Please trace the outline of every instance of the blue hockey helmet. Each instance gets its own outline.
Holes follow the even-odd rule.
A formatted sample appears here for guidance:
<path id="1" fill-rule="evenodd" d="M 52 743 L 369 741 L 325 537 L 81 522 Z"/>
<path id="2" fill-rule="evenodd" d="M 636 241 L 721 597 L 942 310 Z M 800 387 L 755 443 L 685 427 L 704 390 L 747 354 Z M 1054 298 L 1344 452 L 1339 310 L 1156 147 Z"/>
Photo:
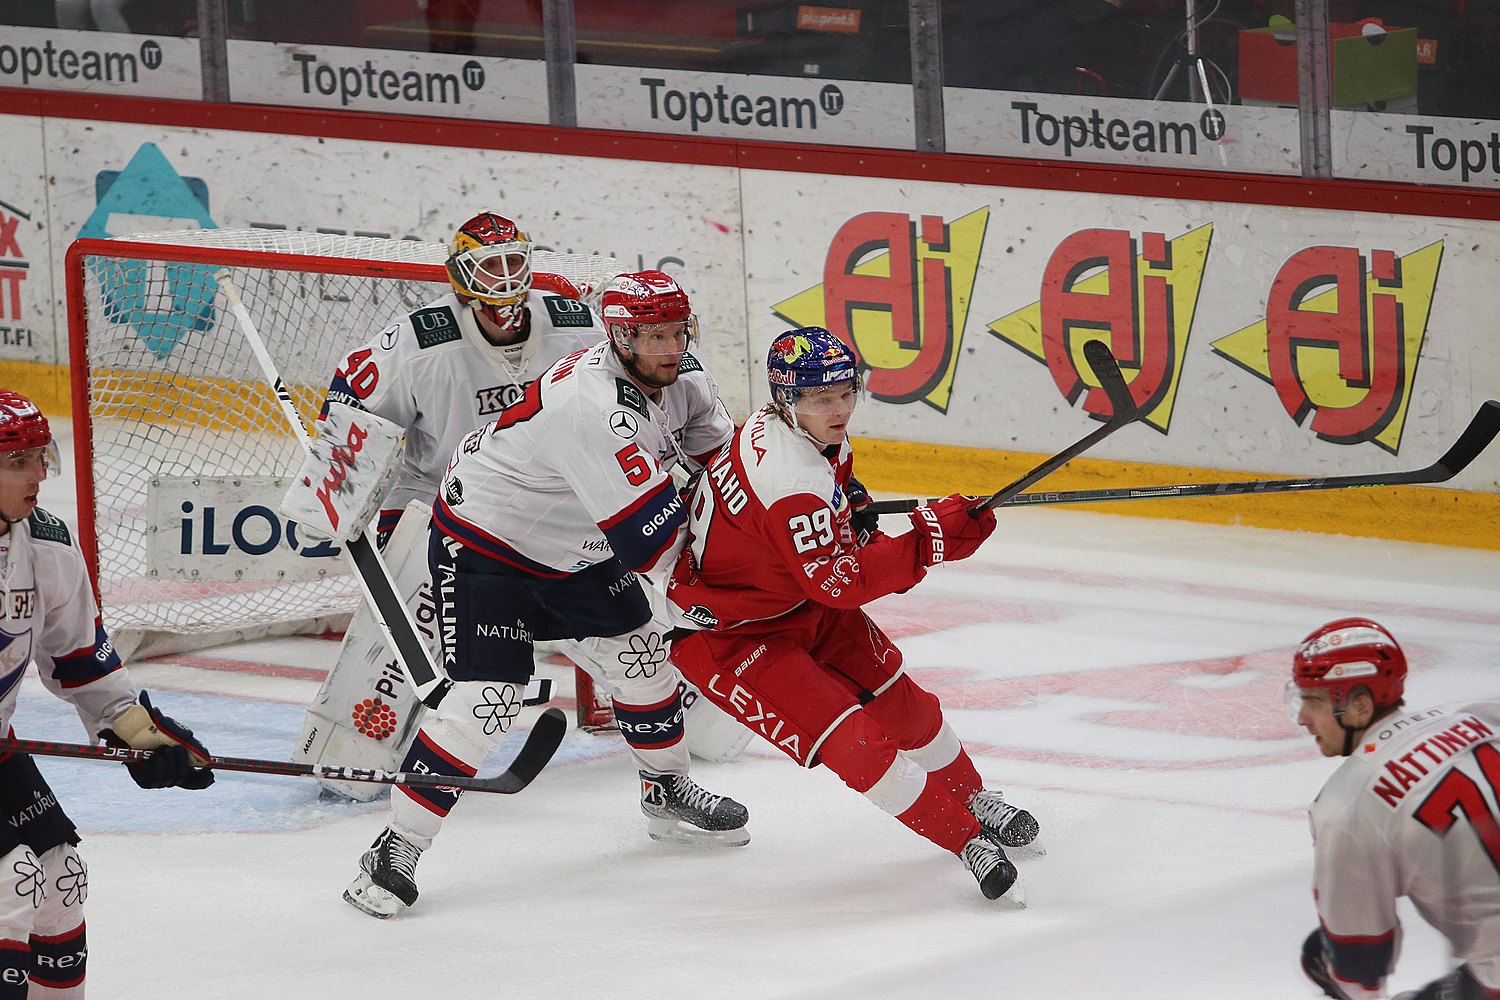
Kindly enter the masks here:
<path id="1" fill-rule="evenodd" d="M 794 409 L 804 390 L 852 380 L 857 393 L 862 387 L 858 361 L 852 349 L 827 329 L 820 327 L 804 327 L 786 332 L 774 340 L 768 353 L 767 372 L 772 402 L 788 410 Z"/>

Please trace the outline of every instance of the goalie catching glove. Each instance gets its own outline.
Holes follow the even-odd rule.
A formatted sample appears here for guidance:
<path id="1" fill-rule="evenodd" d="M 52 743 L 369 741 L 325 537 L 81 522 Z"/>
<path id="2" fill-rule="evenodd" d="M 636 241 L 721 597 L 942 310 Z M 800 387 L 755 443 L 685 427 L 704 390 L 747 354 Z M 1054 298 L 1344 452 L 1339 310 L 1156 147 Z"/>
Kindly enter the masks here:
<path id="1" fill-rule="evenodd" d="M 979 546 L 995 530 L 996 518 L 993 510 L 983 510 L 976 516 L 970 511 L 984 503 L 986 498 L 953 494 L 927 505 L 918 507 L 909 515 L 914 527 L 919 534 L 919 556 L 924 566 L 930 567 L 939 563 L 967 558 L 975 552 Z"/>
<path id="2" fill-rule="evenodd" d="M 131 776 L 141 788 L 179 787 L 187 789 L 203 789 L 214 783 L 214 773 L 209 769 L 211 754 L 190 730 L 153 707 L 146 692 L 141 691 L 137 701 L 115 719 L 111 727 L 101 731 L 100 736 L 109 747 L 154 751 L 149 759 L 126 763 Z"/>

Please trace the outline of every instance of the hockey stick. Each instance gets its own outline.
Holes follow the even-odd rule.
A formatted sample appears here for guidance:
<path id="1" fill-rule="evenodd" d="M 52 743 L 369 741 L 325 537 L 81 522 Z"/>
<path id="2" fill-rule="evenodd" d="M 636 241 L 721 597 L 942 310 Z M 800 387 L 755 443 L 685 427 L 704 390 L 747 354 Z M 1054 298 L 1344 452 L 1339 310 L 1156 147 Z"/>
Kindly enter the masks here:
<path id="1" fill-rule="evenodd" d="M 1092 432 L 1046 460 L 1021 477 L 995 493 L 986 501 L 970 510 L 971 515 L 977 517 L 980 512 L 1005 505 L 1029 486 L 1051 474 L 1119 429 L 1136 419 L 1139 411 L 1116 362 L 1104 340 L 1085 341 L 1082 349 L 1085 358 L 1111 403 L 1111 414 L 1103 424 Z M 915 502 L 909 511 L 920 505 Z"/>
<path id="2" fill-rule="evenodd" d="M 354 571 L 377 625 L 393 652 L 408 682 L 424 705 L 434 709 L 451 686 L 451 681 L 439 673 L 383 560 L 367 533 L 362 531 L 342 544 L 343 553 Z M 215 277 L 258 362 L 302 448 L 310 453 L 309 438 L 287 388 L 227 270 L 219 270 Z"/>
<path id="3" fill-rule="evenodd" d="M 1490 400 L 1483 403 L 1460 436 L 1437 461 L 1424 468 L 1404 472 L 1290 479 L 1171 485 L 1019 494 L 1004 501 L 1006 506 L 1100 502 L 1210 496 L 1228 496 L 1258 493 L 1295 492 L 1348 488 L 1433 484 L 1447 481 L 1462 471 L 1500 434 L 1500 402 Z M 908 512 L 929 501 L 916 498 L 873 502 L 865 509 L 878 514 Z"/>
<path id="4" fill-rule="evenodd" d="M 419 788 L 454 788 L 467 791 L 513 794 L 525 789 L 553 757 L 567 730 L 566 716 L 558 708 L 547 708 L 536 720 L 521 749 L 503 773 L 487 778 L 312 764 L 245 758 L 210 756 L 211 769 L 398 785 Z M 0 752 L 90 759 L 126 763 L 149 760 L 156 751 L 15 739 L 0 740 Z"/>

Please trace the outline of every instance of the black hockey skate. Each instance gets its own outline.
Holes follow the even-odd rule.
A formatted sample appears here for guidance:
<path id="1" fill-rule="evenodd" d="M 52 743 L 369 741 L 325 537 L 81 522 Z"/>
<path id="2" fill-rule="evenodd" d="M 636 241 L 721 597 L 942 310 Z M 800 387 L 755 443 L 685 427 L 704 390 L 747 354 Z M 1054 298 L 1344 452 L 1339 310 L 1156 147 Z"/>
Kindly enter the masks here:
<path id="1" fill-rule="evenodd" d="M 686 775 L 662 774 L 641 771 L 641 809 L 649 819 L 648 834 L 652 839 L 681 843 L 741 846 L 749 842 L 747 807 L 730 798 L 711 794 Z"/>
<path id="2" fill-rule="evenodd" d="M 1037 853 L 1045 853 L 1033 844 L 1039 833 L 1039 824 L 1028 811 L 1006 803 L 1000 791 L 980 790 L 969 803 L 969 811 L 980 821 L 983 831 L 1003 846 L 1008 848 L 1031 847 Z"/>
<path id="3" fill-rule="evenodd" d="M 984 896 L 992 901 L 1003 896 L 1015 906 L 1025 907 L 1024 893 L 1018 881 L 1019 872 L 1006 855 L 1002 846 L 989 835 L 982 833 L 969 841 L 962 850 L 960 857 L 975 877 Z"/>
<path id="4" fill-rule="evenodd" d="M 414 904 L 419 894 L 414 878 L 415 868 L 423 850 L 387 826 L 360 859 L 361 873 L 344 892 L 344 899 L 358 909 L 376 918 L 385 919 Z"/>

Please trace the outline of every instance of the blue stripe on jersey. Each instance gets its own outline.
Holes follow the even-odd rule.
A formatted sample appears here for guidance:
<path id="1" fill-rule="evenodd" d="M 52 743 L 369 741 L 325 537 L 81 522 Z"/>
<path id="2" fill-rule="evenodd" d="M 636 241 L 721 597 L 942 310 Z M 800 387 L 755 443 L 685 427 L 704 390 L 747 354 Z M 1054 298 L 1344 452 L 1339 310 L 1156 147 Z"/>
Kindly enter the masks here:
<path id="1" fill-rule="evenodd" d="M 557 580 L 566 577 L 567 573 L 530 559 L 517 551 L 498 538 L 458 518 L 440 496 L 433 512 L 433 522 L 441 532 L 476 553 L 501 562 L 531 574 Z"/>
<path id="2" fill-rule="evenodd" d="M 0 701 L 2 701 L 21 680 L 29 663 L 24 662 L 6 676 L 0 679 Z"/>
<path id="3" fill-rule="evenodd" d="M 1376 990 L 1387 973 L 1394 955 L 1394 930 L 1378 936 L 1334 936 L 1325 927 L 1323 933 L 1330 949 L 1333 972 L 1337 978 L 1346 982 L 1357 983 L 1370 990 Z"/>
<path id="4" fill-rule="evenodd" d="M 639 749 L 658 749 L 675 745 L 682 739 L 684 734 L 682 701 L 678 693 L 674 692 L 672 696 L 654 705 L 640 706 L 624 704 L 617 700 L 613 701 L 614 712 L 620 730 L 628 744 Z"/>
<path id="5" fill-rule="evenodd" d="M 599 525 L 616 556 L 629 568 L 638 572 L 653 568 L 674 540 L 676 530 L 686 522 L 686 507 L 673 482 L 668 478 L 659 488 Z"/>
<path id="6" fill-rule="evenodd" d="M 99 679 L 121 667 L 121 663 L 100 622 L 96 619 L 95 641 L 93 647 L 85 647 L 67 654 L 55 657 L 53 675 L 64 689 L 80 687 Z"/>
<path id="7" fill-rule="evenodd" d="M 472 777 L 477 771 L 445 751 L 425 733 L 419 730 L 417 736 L 402 762 L 401 770 L 427 774 Z M 455 788 L 415 787 L 399 785 L 397 789 L 437 816 L 445 818 L 463 791 Z"/>

